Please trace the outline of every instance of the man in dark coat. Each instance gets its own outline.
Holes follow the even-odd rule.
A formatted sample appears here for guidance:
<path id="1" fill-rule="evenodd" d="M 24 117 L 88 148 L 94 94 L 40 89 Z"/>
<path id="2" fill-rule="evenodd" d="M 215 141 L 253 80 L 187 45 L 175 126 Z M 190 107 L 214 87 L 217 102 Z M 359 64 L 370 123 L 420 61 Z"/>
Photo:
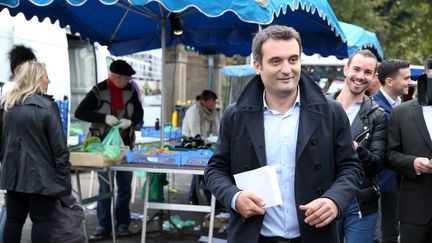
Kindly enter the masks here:
<path id="1" fill-rule="evenodd" d="M 247 242 L 256 243 L 275 242 L 310 243 L 339 242 L 335 220 L 352 201 L 359 188 L 362 172 L 357 155 L 354 149 L 348 120 L 342 107 L 334 101 L 327 99 L 312 79 L 300 70 L 301 42 L 298 32 L 289 27 L 273 25 L 256 34 L 253 43 L 254 66 L 257 74 L 244 89 L 237 103 L 229 106 L 223 117 L 214 156 L 210 160 L 205 173 L 206 183 L 218 200 L 231 209 L 230 226 L 227 242 Z M 267 165 L 275 166 L 282 197 L 282 205 L 265 208 L 265 199 L 251 192 L 239 190 L 234 181 L 233 175 L 261 167 Z"/>
<path id="2" fill-rule="evenodd" d="M 408 94 L 411 73 L 410 72 L 409 63 L 403 60 L 397 59 L 384 60 L 379 66 L 378 71 L 378 79 L 381 84 L 381 88 L 373 98 L 378 105 L 385 110 L 385 111 L 389 120 L 393 107 L 394 107 L 402 103 L 401 96 Z M 396 218 L 397 188 L 396 183 L 396 176 L 395 172 L 387 168 L 379 174 L 379 184 L 381 195 L 381 200 L 380 213 L 378 219 L 377 228 L 375 239 L 375 243 L 397 243 L 399 234 L 399 224 Z"/>
<path id="3" fill-rule="evenodd" d="M 432 106 L 420 106 L 417 98 L 413 99 L 394 108 L 388 125 L 387 150 L 387 156 L 386 165 L 401 175 L 401 179 L 399 189 L 397 215 L 400 222 L 400 243 L 428 243 L 432 242 L 432 211 L 430 208 L 432 204 L 432 165 L 431 161 L 432 155 Z M 429 58 L 426 72 L 432 74 L 432 59 Z M 428 93 L 429 98 L 432 94 Z"/>

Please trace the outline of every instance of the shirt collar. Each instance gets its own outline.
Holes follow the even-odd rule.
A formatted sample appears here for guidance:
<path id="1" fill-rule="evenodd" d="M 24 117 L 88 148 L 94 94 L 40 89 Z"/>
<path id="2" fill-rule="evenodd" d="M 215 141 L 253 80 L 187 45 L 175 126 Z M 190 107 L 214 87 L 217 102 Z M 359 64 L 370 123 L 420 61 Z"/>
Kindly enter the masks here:
<path id="1" fill-rule="evenodd" d="M 293 107 L 297 107 L 296 106 L 300 107 L 300 88 L 301 87 L 297 86 L 297 96 L 295 101 Z M 262 98 L 263 100 L 263 110 L 268 110 L 272 111 L 271 110 L 268 106 L 265 99 L 266 92 L 264 89 Z M 292 109 L 291 107 L 290 111 Z"/>
<path id="2" fill-rule="evenodd" d="M 386 99 L 390 104 L 391 106 L 395 106 L 401 104 L 401 98 L 399 96 L 395 99 L 397 100 L 393 100 L 382 88 L 382 86 L 380 89 Z"/>

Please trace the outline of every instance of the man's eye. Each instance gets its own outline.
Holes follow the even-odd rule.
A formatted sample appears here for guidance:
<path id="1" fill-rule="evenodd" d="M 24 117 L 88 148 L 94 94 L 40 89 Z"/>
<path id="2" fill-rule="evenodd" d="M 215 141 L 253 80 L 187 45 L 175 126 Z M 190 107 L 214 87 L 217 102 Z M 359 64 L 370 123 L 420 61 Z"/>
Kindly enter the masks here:
<path id="1" fill-rule="evenodd" d="M 274 59 L 273 61 L 272 59 L 272 64 L 276 65 L 280 63 L 280 60 L 276 59 Z"/>

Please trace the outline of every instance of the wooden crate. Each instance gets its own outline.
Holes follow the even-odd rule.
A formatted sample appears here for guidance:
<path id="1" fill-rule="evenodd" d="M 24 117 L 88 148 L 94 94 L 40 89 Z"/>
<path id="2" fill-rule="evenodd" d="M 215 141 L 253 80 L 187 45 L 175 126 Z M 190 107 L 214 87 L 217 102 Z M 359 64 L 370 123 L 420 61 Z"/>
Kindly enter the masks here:
<path id="1" fill-rule="evenodd" d="M 102 154 L 98 154 L 85 152 L 70 152 L 70 161 L 72 166 L 77 166 L 98 167 L 105 167 L 122 163 L 129 148 L 125 146 L 122 150 L 122 154 L 119 159 L 114 160 L 105 158 Z"/>

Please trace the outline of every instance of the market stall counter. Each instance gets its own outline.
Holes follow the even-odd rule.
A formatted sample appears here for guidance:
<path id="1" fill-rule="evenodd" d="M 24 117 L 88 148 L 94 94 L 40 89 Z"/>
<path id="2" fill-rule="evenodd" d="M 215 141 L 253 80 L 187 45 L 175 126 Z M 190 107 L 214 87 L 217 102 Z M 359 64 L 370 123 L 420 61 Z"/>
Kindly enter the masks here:
<path id="1" fill-rule="evenodd" d="M 110 186 L 110 191 L 107 193 L 101 194 L 86 198 L 83 198 L 82 193 L 81 186 L 80 173 L 83 172 L 85 173 L 93 171 L 98 172 L 109 172 L 111 171 L 109 166 L 102 167 L 80 166 L 72 166 L 71 170 L 75 172 L 76 182 L 77 187 L 76 189 L 78 197 L 79 203 L 82 205 L 84 205 L 103 200 L 111 197 L 111 212 L 114 212 L 115 206 L 114 194 L 113 185 L 112 173 L 108 173 L 108 180 L 102 177 L 101 176 L 102 180 Z M 116 229 L 115 228 L 114 214 L 111 214 L 111 224 L 112 229 Z M 115 230 L 112 230 L 112 241 L 113 243 L 117 242 Z M 88 242 L 88 238 L 86 230 L 86 227 L 83 227 L 86 238 L 86 242 Z M 84 222 L 85 225 L 85 219 Z"/>
<path id="2" fill-rule="evenodd" d="M 212 243 L 213 239 L 213 231 L 216 199 L 212 195 L 210 206 L 197 205 L 181 204 L 177 204 L 168 202 L 164 203 L 157 203 L 149 202 L 150 173 L 167 173 L 180 174 L 199 175 L 203 175 L 205 167 L 197 166 L 164 165 L 156 165 L 132 163 L 130 164 L 126 164 L 114 165 L 110 167 L 110 171 L 128 171 L 137 172 L 139 171 L 146 172 L 146 176 L 144 200 L 143 215 L 143 219 L 147 219 L 147 213 L 148 209 L 171 210 L 179 211 L 200 212 L 205 212 L 210 213 L 209 229 L 208 242 Z M 146 236 L 146 228 L 147 224 L 146 220 L 142 220 L 142 229 L 141 242 L 145 242 Z"/>

